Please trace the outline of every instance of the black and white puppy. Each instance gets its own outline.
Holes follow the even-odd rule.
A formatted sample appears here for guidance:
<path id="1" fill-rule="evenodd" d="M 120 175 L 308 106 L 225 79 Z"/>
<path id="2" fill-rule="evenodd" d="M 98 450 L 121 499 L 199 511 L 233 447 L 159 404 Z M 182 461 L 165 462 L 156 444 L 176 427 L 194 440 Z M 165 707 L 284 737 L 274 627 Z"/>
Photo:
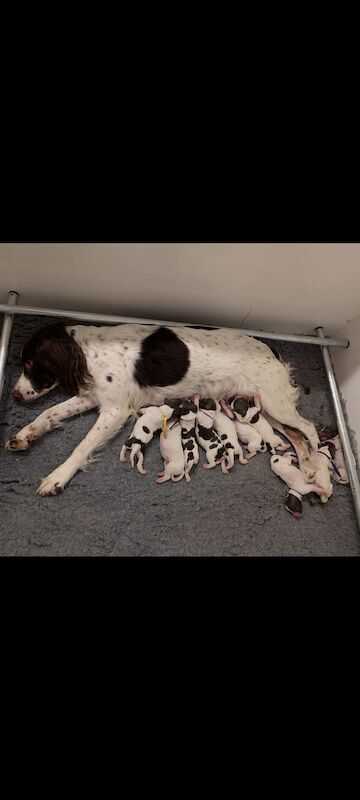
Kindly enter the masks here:
<path id="1" fill-rule="evenodd" d="M 180 420 L 182 445 L 185 456 L 185 473 L 189 474 L 193 466 L 199 463 L 199 451 L 196 439 L 195 428 L 197 416 L 197 405 L 190 399 L 182 401 L 180 409 Z"/>
<path id="2" fill-rule="evenodd" d="M 222 474 L 228 474 L 228 470 L 226 464 L 226 458 L 227 452 L 223 443 L 217 433 L 214 427 L 214 421 L 217 409 L 216 401 L 211 398 L 200 398 L 196 395 L 195 400 L 197 408 L 197 413 L 195 429 L 197 441 L 205 451 L 208 463 L 203 465 L 205 469 L 210 469 L 221 463 Z"/>
<path id="3" fill-rule="evenodd" d="M 15 452 L 27 449 L 30 443 L 59 425 L 66 419 L 89 409 L 99 408 L 99 416 L 94 426 L 66 461 L 41 482 L 38 493 L 43 495 L 60 493 L 78 470 L 84 469 L 94 452 L 120 431 L 130 414 L 147 405 L 161 405 L 166 398 L 192 397 L 197 394 L 211 398 L 233 396 L 244 393 L 260 394 L 262 409 L 280 422 L 302 431 L 307 437 L 313 450 L 317 450 L 319 441 L 314 425 L 299 415 L 296 408 L 298 391 L 292 384 L 289 366 L 278 360 L 264 343 L 230 329 L 204 329 L 193 327 L 128 324 L 109 326 L 66 325 L 60 323 L 48 326 L 37 332 L 25 346 L 22 355 L 23 371 L 13 390 L 14 397 L 26 401 L 33 401 L 59 384 L 72 395 L 70 399 L 47 410 L 6 443 L 8 451 Z M 311 459 L 301 466 L 310 481 L 315 476 L 316 466 Z"/>

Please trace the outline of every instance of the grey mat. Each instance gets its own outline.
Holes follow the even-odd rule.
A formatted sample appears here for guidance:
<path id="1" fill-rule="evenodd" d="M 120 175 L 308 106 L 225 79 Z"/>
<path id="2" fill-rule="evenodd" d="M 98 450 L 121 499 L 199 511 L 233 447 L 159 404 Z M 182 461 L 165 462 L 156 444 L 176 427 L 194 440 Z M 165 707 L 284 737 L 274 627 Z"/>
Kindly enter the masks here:
<path id="1" fill-rule="evenodd" d="M 77 474 L 61 496 L 41 498 L 35 493 L 40 480 L 66 459 L 93 424 L 97 416 L 94 412 L 75 418 L 42 439 L 23 454 L 10 454 L 3 449 L 4 442 L 46 408 L 66 397 L 61 391 L 55 391 L 33 405 L 20 405 L 8 395 L 20 372 L 20 347 L 31 331 L 49 321 L 43 318 L 15 318 L 4 391 L 0 412 L 0 555 L 57 556 L 242 556 L 341 556 L 360 555 L 360 542 L 349 487 L 335 484 L 333 496 L 325 506 L 314 496 L 304 499 L 304 516 L 299 522 L 292 518 L 283 507 L 287 487 L 270 471 L 268 454 L 258 455 L 245 467 L 238 463 L 227 477 L 221 475 L 220 467 L 206 472 L 200 465 L 192 471 L 192 483 L 169 483 L 159 486 L 155 484 L 156 473 L 162 466 L 157 436 L 146 451 L 147 478 L 119 462 L 119 449 L 130 428 L 130 424 L 103 450 L 98 460 L 86 471 Z M 317 428 L 335 423 L 320 351 L 317 347 L 281 343 L 275 344 L 279 352 L 296 366 L 298 383 L 310 387 L 310 395 L 301 394 L 299 408 L 304 415 L 314 420 Z"/>

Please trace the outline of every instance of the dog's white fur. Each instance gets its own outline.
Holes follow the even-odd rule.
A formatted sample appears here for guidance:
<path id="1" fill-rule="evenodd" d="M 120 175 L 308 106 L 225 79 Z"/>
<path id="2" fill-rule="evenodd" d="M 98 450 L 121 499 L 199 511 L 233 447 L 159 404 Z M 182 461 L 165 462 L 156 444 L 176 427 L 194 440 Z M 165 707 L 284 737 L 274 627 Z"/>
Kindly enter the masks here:
<path id="1" fill-rule="evenodd" d="M 319 441 L 314 425 L 300 416 L 296 409 L 299 390 L 292 385 L 290 368 L 275 357 L 269 348 L 260 341 L 227 329 L 206 330 L 183 327 L 169 328 L 188 346 L 190 354 L 190 366 L 184 379 L 175 384 L 163 387 L 141 388 L 133 378 L 134 365 L 140 353 L 142 341 L 159 327 L 155 325 L 125 324 L 111 327 L 69 326 L 66 331 L 73 330 L 75 340 L 83 350 L 93 380 L 91 388 L 44 412 L 5 446 L 12 451 L 25 450 L 32 441 L 60 424 L 64 419 L 95 407 L 99 408 L 99 416 L 94 426 L 66 461 L 41 482 L 38 491 L 40 495 L 55 494 L 62 490 L 79 469 L 84 469 L 95 451 L 101 447 L 120 430 L 132 412 L 147 404 L 161 405 L 165 399 L 188 397 L 198 394 L 202 397 L 223 398 L 243 393 L 260 395 L 262 409 L 281 423 L 298 429 L 307 437 L 312 448 L 317 450 Z M 24 401 L 33 400 L 35 395 L 27 395 L 27 380 L 22 374 L 15 388 L 21 388 Z M 313 479 L 317 467 L 310 461 L 301 466 L 309 480 Z M 113 378 L 110 383 L 106 376 Z"/>

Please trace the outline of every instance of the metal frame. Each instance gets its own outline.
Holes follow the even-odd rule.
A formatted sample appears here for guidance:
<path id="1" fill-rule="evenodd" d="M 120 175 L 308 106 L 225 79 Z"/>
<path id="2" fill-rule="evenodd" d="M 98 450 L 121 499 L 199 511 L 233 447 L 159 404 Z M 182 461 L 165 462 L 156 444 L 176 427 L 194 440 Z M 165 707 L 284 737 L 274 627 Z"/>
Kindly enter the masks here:
<path id="1" fill-rule="evenodd" d="M 2 395 L 5 373 L 5 369 L 10 339 L 13 323 L 13 316 L 9 313 L 10 309 L 17 303 L 18 293 L 14 291 L 9 291 L 8 298 L 8 305 L 4 307 L 5 309 L 5 314 L 2 327 L 0 342 L 0 401 Z"/>
<path id="2" fill-rule="evenodd" d="M 347 426 L 342 408 L 341 401 L 328 348 L 333 347 L 348 347 L 350 343 L 348 340 L 338 340 L 325 337 L 322 325 L 316 328 L 316 336 L 306 336 L 274 333 L 255 330 L 237 329 L 241 334 L 280 341 L 286 341 L 321 346 L 325 368 L 328 380 L 340 437 L 344 451 L 344 455 L 349 475 L 351 489 L 357 521 L 360 529 L 360 485 L 354 456 L 352 450 Z M 183 327 L 191 323 L 175 322 L 101 314 L 99 315 L 85 312 L 69 311 L 61 309 L 42 308 L 17 305 L 18 293 L 10 290 L 7 304 L 0 304 L 0 313 L 5 313 L 0 342 L 0 400 L 2 394 L 6 362 L 14 315 L 17 314 L 27 316 L 50 316 L 88 322 L 111 324 L 128 323 L 159 324 Z"/>

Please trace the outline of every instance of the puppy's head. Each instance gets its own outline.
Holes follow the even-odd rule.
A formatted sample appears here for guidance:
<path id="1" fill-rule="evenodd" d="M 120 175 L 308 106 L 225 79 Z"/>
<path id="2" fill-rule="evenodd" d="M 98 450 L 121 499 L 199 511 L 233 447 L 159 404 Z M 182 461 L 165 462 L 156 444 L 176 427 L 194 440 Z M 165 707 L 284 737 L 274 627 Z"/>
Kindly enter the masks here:
<path id="1" fill-rule="evenodd" d="M 182 418 L 186 418 L 187 417 L 191 418 L 195 415 L 197 414 L 197 407 L 193 400 L 189 399 L 190 400 L 184 400 L 181 405 L 180 413 Z"/>
<path id="2" fill-rule="evenodd" d="M 301 499 L 291 492 L 290 491 L 285 500 L 285 506 L 286 510 L 290 513 L 297 519 L 301 518 L 303 511 L 303 507 Z"/>
<path id="3" fill-rule="evenodd" d="M 159 406 L 160 410 L 167 408 L 172 410 L 172 413 L 170 415 L 167 410 L 162 412 L 165 416 L 179 419 L 179 418 L 182 413 L 182 403 L 181 399 L 170 399 L 166 398 L 161 406 Z"/>
<path id="4" fill-rule="evenodd" d="M 21 375 L 12 391 L 12 395 L 18 399 L 28 402 L 36 399 L 46 394 L 58 384 L 72 395 L 76 395 L 80 389 L 89 388 L 92 379 L 87 369 L 86 359 L 82 350 L 72 336 L 68 334 L 64 325 L 58 323 L 53 325 L 49 325 L 35 333 L 25 345 L 22 352 L 22 362 L 23 370 Z"/>
<path id="5" fill-rule="evenodd" d="M 324 451 L 324 452 L 328 451 L 329 458 L 330 457 L 333 461 L 335 458 L 336 450 L 335 445 L 332 441 L 324 441 L 319 448 L 320 451 Z"/>
<path id="6" fill-rule="evenodd" d="M 237 397 L 232 400 L 231 407 L 239 416 L 244 417 L 249 408 L 250 404 L 250 400 L 247 398 L 241 397 Z"/>
<path id="7" fill-rule="evenodd" d="M 201 398 L 199 402 L 199 408 L 202 410 L 211 411 L 215 411 L 216 409 L 216 401 L 211 398 Z"/>

